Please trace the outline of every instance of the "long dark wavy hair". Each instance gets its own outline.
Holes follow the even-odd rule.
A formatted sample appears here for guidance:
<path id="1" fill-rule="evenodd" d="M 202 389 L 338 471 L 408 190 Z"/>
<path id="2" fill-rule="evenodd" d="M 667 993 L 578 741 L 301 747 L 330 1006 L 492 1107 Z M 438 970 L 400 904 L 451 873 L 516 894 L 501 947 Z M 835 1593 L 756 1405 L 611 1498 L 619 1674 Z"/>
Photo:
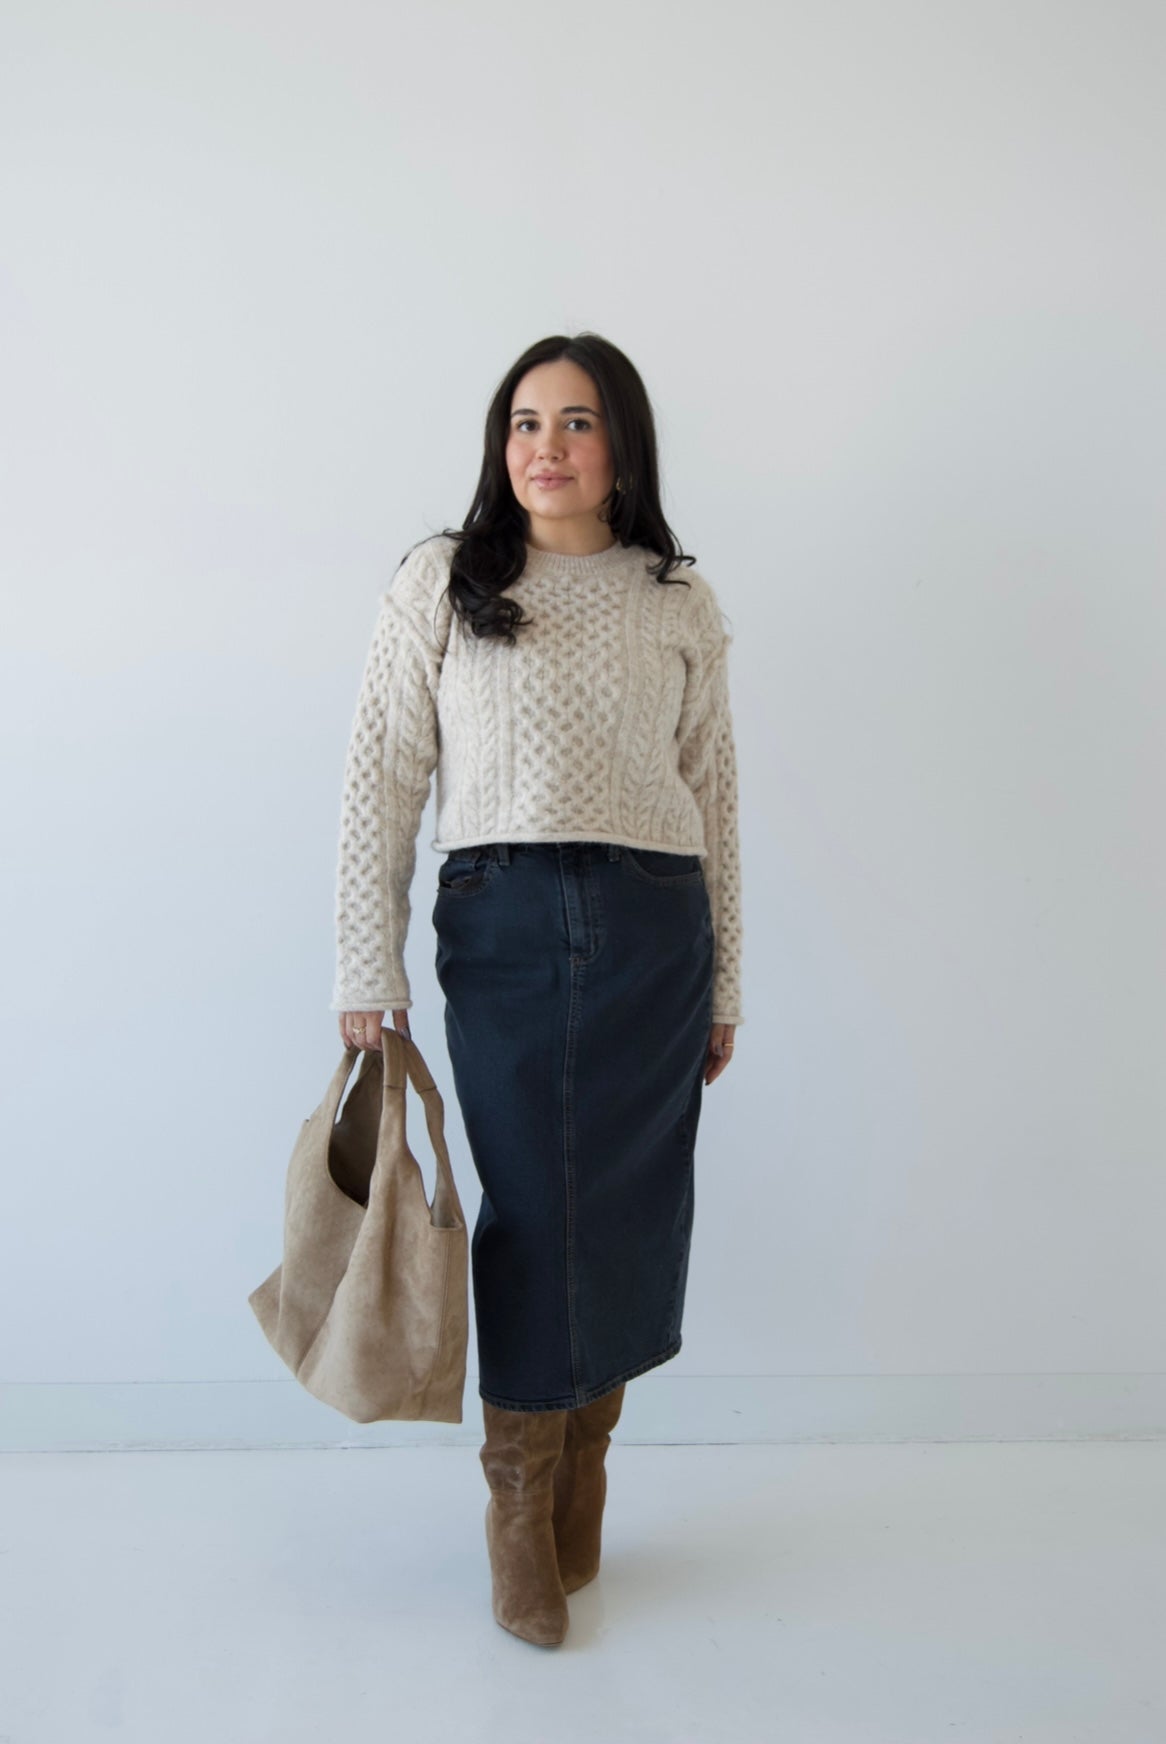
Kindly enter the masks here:
<path id="1" fill-rule="evenodd" d="M 641 545 L 655 552 L 660 562 L 645 566 L 660 584 L 691 585 L 668 572 L 680 564 L 694 565 L 696 558 L 683 552 L 665 519 L 660 500 L 656 433 L 651 403 L 639 373 L 623 351 L 596 333 L 584 332 L 572 337 L 554 334 L 535 343 L 517 359 L 499 382 L 486 415 L 483 462 L 475 495 L 463 527 L 442 529 L 443 534 L 458 541 L 450 569 L 449 590 L 455 613 L 476 637 L 493 636 L 515 643 L 515 631 L 532 623 L 517 599 L 503 597 L 505 590 L 523 574 L 530 517 L 514 495 L 506 462 L 513 392 L 527 371 L 545 362 L 566 358 L 580 366 L 594 382 L 609 435 L 616 482 L 599 514 L 623 546 Z"/>

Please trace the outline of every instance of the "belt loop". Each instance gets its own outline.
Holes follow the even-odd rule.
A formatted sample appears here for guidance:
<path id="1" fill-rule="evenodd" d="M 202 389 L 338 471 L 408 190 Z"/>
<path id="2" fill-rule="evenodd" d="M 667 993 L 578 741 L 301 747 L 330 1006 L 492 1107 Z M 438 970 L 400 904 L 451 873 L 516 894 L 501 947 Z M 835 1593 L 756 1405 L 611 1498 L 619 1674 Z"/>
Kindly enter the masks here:
<path id="1" fill-rule="evenodd" d="M 608 859 L 613 861 L 620 859 L 620 845 L 616 843 L 609 843 L 607 855 Z"/>
<path id="2" fill-rule="evenodd" d="M 509 865 L 510 859 L 509 844 L 504 842 L 496 844 L 496 854 L 499 861 L 503 866 Z"/>

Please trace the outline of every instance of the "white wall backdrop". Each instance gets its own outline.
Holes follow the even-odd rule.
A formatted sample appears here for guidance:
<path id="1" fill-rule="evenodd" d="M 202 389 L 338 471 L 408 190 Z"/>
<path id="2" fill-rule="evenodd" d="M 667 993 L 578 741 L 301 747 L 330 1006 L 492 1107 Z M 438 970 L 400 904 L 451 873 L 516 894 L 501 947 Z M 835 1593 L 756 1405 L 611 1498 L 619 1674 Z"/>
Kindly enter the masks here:
<path id="1" fill-rule="evenodd" d="M 0 1287 L 0 1443 L 8 1448 L 480 1439 L 473 1344 L 463 1426 L 355 1427 L 302 1394 L 264 1342 L 245 1297 L 278 1261 L 286 1157 L 340 1055 L 331 997 L 334 850 L 346 737 L 379 595 L 409 544 L 464 517 L 478 472 L 485 404 L 512 357 L 544 333 L 597 329 L 630 353 L 655 400 L 670 523 L 717 589 L 736 634 L 731 670 L 741 780 L 746 1014 L 732 1067 L 706 1093 L 697 1157 L 697 1217 L 681 1356 L 628 1391 L 628 1432 L 666 1438 L 1149 1435 L 1166 1431 L 1163 705 L 1165 11 L 1151 0 L 845 0 L 709 5 L 603 0 L 564 15 L 527 0 L 374 6 L 355 0 L 9 0 L 0 25 L 0 294 L 3 300 L 4 1144 Z M 443 1086 L 459 1186 L 471 1218 L 480 1199 L 447 1067 L 431 925 L 433 800 L 422 825 L 409 952 L 415 1034 Z"/>

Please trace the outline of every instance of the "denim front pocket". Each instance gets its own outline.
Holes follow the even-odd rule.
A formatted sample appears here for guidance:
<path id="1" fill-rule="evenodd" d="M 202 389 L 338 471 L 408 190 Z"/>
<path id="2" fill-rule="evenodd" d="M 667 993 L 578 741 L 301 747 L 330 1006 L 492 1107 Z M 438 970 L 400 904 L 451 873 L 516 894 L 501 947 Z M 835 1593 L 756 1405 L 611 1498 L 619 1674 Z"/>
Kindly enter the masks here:
<path id="1" fill-rule="evenodd" d="M 620 860 L 632 874 L 650 883 L 666 886 L 688 885 L 702 882 L 704 877 L 701 857 L 695 854 L 625 847 L 621 848 Z"/>
<path id="2" fill-rule="evenodd" d="M 497 873 L 499 862 L 496 854 L 486 846 L 452 850 L 447 856 L 438 871 L 438 893 L 464 897 L 476 894 L 487 887 Z"/>

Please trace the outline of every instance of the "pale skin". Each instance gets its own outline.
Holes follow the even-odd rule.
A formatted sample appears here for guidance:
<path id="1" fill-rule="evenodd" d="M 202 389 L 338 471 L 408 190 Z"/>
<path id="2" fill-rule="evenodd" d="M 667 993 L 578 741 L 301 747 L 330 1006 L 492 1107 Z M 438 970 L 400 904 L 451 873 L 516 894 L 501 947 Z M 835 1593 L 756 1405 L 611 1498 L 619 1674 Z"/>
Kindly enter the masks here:
<path id="1" fill-rule="evenodd" d="M 612 450 L 594 381 L 580 366 L 565 358 L 537 365 L 520 380 L 513 394 L 506 460 L 511 487 L 529 519 L 528 541 L 536 548 L 576 556 L 598 553 L 614 544 L 610 527 L 598 516 L 615 483 Z M 340 1012 L 339 1031 L 344 1044 L 379 1051 L 384 1011 Z M 732 1060 L 735 1025 L 718 1023 L 711 1026 L 704 1075 L 705 1086 L 715 1081 Z M 407 1008 L 392 1011 L 392 1026 L 407 1037 L 410 1033 Z M 555 486 L 540 482 L 540 476 L 555 474 L 566 481 Z"/>

